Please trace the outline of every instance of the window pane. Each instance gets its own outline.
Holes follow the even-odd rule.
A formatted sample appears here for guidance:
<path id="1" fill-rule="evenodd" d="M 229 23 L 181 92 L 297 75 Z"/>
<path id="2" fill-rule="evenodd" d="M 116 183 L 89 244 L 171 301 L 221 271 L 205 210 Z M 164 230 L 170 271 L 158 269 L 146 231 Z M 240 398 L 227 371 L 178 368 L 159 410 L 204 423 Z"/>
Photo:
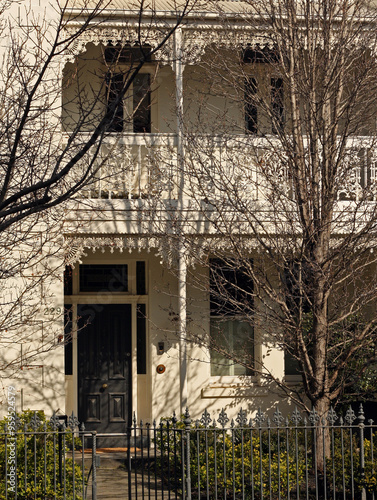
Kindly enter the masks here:
<path id="1" fill-rule="evenodd" d="M 272 133 L 277 134 L 280 129 L 281 131 L 284 127 L 284 99 L 283 80 L 280 78 L 271 78 L 271 100 L 272 112 L 274 117 L 274 121 L 272 125 Z"/>
<path id="2" fill-rule="evenodd" d="M 246 268 L 238 267 L 236 264 L 228 263 L 220 259 L 211 259 L 210 264 L 210 309 L 211 315 L 218 316 L 234 316 L 245 310 L 249 312 L 253 305 L 253 283 L 250 274 Z M 252 259 L 249 264 L 252 265 Z"/>
<path id="3" fill-rule="evenodd" d="M 255 78 L 245 78 L 245 112 L 246 130 L 252 133 L 257 133 L 258 119 L 258 112 L 256 104 L 257 82 Z"/>
<path id="4" fill-rule="evenodd" d="M 72 304 L 65 304 L 64 307 L 64 353 L 65 371 L 65 375 L 73 375 L 73 361 L 72 338 Z"/>
<path id="5" fill-rule="evenodd" d="M 124 119 L 123 100 L 116 102 L 121 91 L 122 91 L 124 83 L 123 82 L 123 74 L 109 74 L 107 77 L 107 112 L 111 111 L 110 120 L 108 131 L 111 132 L 119 132 L 123 131 L 124 123 Z"/>
<path id="6" fill-rule="evenodd" d="M 218 318 L 211 318 L 210 329 L 211 341 L 211 345 L 214 346 L 211 352 L 211 376 L 227 376 L 252 375 L 254 363 L 254 341 L 253 328 L 249 323 L 234 319 L 229 319 L 225 321 Z M 229 353 L 229 357 L 216 351 L 216 348 L 225 352 Z M 234 359 L 244 362 L 247 366 L 235 362 Z"/>
<path id="7" fill-rule="evenodd" d="M 146 73 L 140 73 L 135 78 L 133 82 L 133 108 L 134 112 L 133 123 L 133 129 L 134 133 L 151 133 L 151 121 L 150 106 L 151 102 L 150 95 L 150 75 Z"/>
<path id="8" fill-rule="evenodd" d="M 146 350 L 146 304 L 141 304 L 137 306 L 137 374 L 146 374 L 146 359 L 147 355 Z"/>
<path id="9" fill-rule="evenodd" d="M 80 265 L 80 292 L 93 292 L 107 290 L 110 292 L 128 292 L 128 265 Z"/>
<path id="10" fill-rule="evenodd" d="M 67 266 L 65 267 L 64 276 L 64 295 L 72 295 L 73 291 L 73 271 L 71 266 Z"/>
<path id="11" fill-rule="evenodd" d="M 146 63 L 151 61 L 151 47 L 145 47 L 127 46 L 123 47 L 117 46 L 106 47 L 105 52 L 105 60 L 107 63 L 114 64 L 124 63 L 129 64 L 134 64 L 140 62 L 143 58 Z"/>
<path id="12" fill-rule="evenodd" d="M 288 351 L 285 351 L 284 356 L 284 365 L 285 375 L 300 375 L 300 369 L 299 364 L 297 359 L 292 356 Z"/>
<path id="13" fill-rule="evenodd" d="M 137 261 L 136 264 L 136 280 L 137 294 L 140 295 L 145 295 L 146 293 L 146 279 L 145 266 L 145 262 L 143 261 Z"/>

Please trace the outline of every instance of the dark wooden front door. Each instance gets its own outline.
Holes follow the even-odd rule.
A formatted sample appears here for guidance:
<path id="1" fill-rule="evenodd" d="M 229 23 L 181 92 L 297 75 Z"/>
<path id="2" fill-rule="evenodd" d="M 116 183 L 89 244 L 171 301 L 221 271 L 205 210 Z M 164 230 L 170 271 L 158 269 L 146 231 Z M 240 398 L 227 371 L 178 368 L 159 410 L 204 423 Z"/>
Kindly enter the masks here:
<path id="1" fill-rule="evenodd" d="M 95 430 L 99 433 L 112 433 L 125 432 L 126 428 L 131 421 L 131 304 L 93 305 L 78 305 L 78 403 L 79 421 L 84 422 L 86 430 Z"/>

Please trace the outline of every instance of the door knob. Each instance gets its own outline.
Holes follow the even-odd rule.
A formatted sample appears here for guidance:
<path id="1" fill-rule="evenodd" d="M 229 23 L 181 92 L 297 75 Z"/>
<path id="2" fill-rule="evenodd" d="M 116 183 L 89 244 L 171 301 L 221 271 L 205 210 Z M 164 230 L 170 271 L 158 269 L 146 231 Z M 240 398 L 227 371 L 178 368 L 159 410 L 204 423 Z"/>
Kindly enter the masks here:
<path id="1" fill-rule="evenodd" d="M 102 385 L 102 389 L 106 389 L 108 386 L 109 385 L 105 383 Z"/>

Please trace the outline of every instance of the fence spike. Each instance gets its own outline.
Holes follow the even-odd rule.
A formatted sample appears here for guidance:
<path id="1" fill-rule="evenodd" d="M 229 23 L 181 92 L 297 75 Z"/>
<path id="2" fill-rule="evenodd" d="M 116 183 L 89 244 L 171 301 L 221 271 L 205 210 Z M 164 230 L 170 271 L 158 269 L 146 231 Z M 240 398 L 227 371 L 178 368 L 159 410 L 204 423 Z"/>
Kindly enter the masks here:
<path id="1" fill-rule="evenodd" d="M 201 418 L 200 421 L 205 427 L 209 427 L 212 421 L 212 418 L 211 418 L 209 413 L 207 409 L 205 409 L 204 413 L 203 413 Z"/>
<path id="2" fill-rule="evenodd" d="M 192 421 L 191 420 L 188 407 L 187 406 L 185 411 L 184 418 L 184 423 L 186 427 L 190 427 Z"/>
<path id="3" fill-rule="evenodd" d="M 356 417 L 355 413 L 351 407 L 350 405 L 349 408 L 348 408 L 345 416 L 345 420 L 348 425 L 352 425 L 352 424 L 356 418 Z"/>
<path id="4" fill-rule="evenodd" d="M 30 427 L 36 432 L 38 428 L 39 428 L 41 424 L 41 420 L 37 414 L 37 411 L 34 411 L 34 413 L 30 421 Z"/>
<path id="5" fill-rule="evenodd" d="M 298 425 L 302 420 L 301 414 L 300 413 L 296 406 L 291 416 L 291 420 L 293 424 L 297 427 Z"/>
<path id="6" fill-rule="evenodd" d="M 55 411 L 54 410 L 53 414 L 50 419 L 50 424 L 53 430 L 55 431 L 57 428 L 59 424 L 59 420 L 58 416 L 57 416 Z"/>
<path id="7" fill-rule="evenodd" d="M 330 407 L 326 418 L 328 422 L 329 422 L 331 426 L 333 426 L 338 418 L 334 409 L 332 408 L 334 407 Z"/>
<path id="8" fill-rule="evenodd" d="M 236 422 L 238 423 L 239 427 L 245 427 L 247 424 L 247 418 L 246 416 L 247 414 L 246 410 L 244 410 L 241 408 L 236 418 Z"/>
<path id="9" fill-rule="evenodd" d="M 315 426 L 315 425 L 319 422 L 320 418 L 317 411 L 314 408 L 310 411 L 309 416 L 309 420 L 311 424 Z"/>
<path id="10" fill-rule="evenodd" d="M 360 405 L 358 415 L 359 425 L 364 424 L 365 420 L 365 417 L 363 407 L 361 403 Z"/>
<path id="11" fill-rule="evenodd" d="M 273 415 L 272 421 L 274 422 L 277 427 L 281 427 L 279 426 L 284 422 L 284 418 L 281 412 L 278 407 L 277 407 Z"/>
<path id="12" fill-rule="evenodd" d="M 224 407 L 221 411 L 217 420 L 222 427 L 224 428 L 229 421 L 229 419 L 226 412 L 225 413 Z"/>
<path id="13" fill-rule="evenodd" d="M 266 419 L 264 412 L 262 411 L 260 407 L 259 407 L 255 417 L 254 419 L 255 421 L 258 425 L 260 428 L 262 425 L 262 424 Z"/>
<path id="14" fill-rule="evenodd" d="M 68 419 L 67 424 L 67 426 L 71 429 L 72 433 L 79 424 L 79 422 L 78 420 L 74 414 L 73 410 L 72 412 Z"/>

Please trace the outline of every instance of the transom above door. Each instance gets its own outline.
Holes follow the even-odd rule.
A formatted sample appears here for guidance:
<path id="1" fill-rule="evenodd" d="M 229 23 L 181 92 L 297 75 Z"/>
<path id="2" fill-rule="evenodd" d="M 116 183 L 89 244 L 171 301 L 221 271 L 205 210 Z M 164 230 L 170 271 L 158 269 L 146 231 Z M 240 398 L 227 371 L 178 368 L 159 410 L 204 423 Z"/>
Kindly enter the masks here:
<path id="1" fill-rule="evenodd" d="M 130 261 L 124 262 L 118 262 L 90 263 L 81 264 L 76 268 L 67 267 L 64 276 L 64 292 L 66 296 L 84 294 L 89 296 L 100 293 L 110 295 L 147 295 L 146 265 L 146 261 Z"/>

